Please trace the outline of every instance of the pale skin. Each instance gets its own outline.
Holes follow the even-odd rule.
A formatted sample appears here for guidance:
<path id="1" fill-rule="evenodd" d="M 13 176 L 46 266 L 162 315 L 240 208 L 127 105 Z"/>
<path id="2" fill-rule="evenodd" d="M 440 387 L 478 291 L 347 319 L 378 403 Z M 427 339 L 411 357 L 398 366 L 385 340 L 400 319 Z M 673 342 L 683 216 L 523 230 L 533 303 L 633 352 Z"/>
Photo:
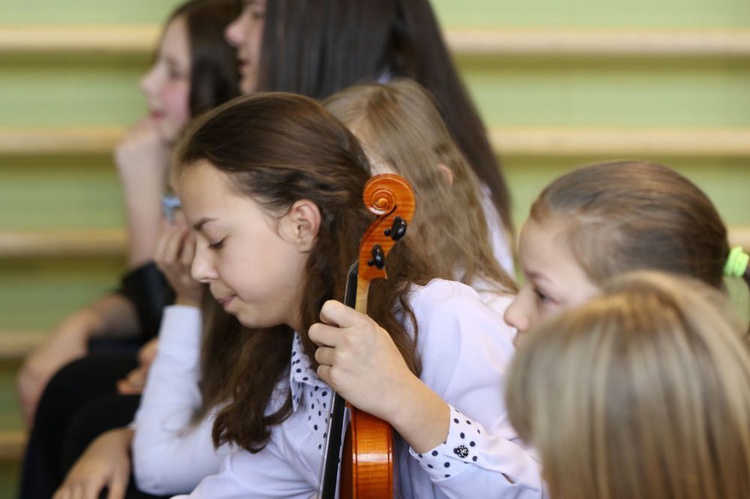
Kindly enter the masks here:
<path id="1" fill-rule="evenodd" d="M 566 239 L 566 226 L 564 221 L 554 218 L 542 222 L 529 218 L 524 224 L 519 235 L 519 260 L 525 279 L 520 291 L 512 303 L 506 310 L 504 318 L 507 323 L 518 330 L 514 342 L 517 347 L 528 330 L 541 321 L 563 311 L 585 303 L 599 293 L 600 287 L 589 278 L 574 256 Z"/>
<path id="2" fill-rule="evenodd" d="M 234 46 L 237 50 L 238 63 L 240 74 L 240 89 L 243 94 L 247 95 L 256 91 L 264 26 L 266 0 L 242 0 L 243 8 L 239 16 L 228 25 L 225 31 L 225 38 L 230 45 Z"/>
<path id="3" fill-rule="evenodd" d="M 151 118 L 146 117 L 133 126 L 115 150 L 115 159 L 124 195 L 128 234 L 128 268 L 135 269 L 150 261 L 159 238 L 161 219 L 161 195 L 165 187 L 171 149 L 158 132 Z"/>
<path id="4" fill-rule="evenodd" d="M 55 493 L 52 499 L 98 499 L 100 492 L 106 487 L 110 487 L 106 499 L 122 499 L 125 495 L 129 480 L 130 468 L 130 459 L 128 451 L 133 437 L 133 431 L 127 428 L 121 428 L 108 431 L 99 436 L 89 446 L 85 452 L 71 469 L 66 477 L 65 483 Z"/>

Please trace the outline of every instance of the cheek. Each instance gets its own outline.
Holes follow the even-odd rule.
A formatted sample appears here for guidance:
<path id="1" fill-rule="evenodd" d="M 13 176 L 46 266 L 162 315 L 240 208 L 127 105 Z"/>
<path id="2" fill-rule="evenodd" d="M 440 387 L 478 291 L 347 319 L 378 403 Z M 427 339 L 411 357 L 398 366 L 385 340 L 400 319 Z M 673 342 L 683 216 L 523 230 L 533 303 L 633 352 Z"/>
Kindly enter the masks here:
<path id="1" fill-rule="evenodd" d="M 182 127 L 189 119 L 189 84 L 185 81 L 168 86 L 165 90 L 163 97 L 164 106 L 169 114 L 170 119 L 175 126 Z"/>

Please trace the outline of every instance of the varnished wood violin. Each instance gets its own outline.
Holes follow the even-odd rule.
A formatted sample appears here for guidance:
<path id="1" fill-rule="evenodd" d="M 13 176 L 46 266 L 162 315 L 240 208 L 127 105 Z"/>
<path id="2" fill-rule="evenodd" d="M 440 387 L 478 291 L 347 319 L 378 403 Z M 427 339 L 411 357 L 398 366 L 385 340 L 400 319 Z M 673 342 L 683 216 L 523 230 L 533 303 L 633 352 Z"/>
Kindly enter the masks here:
<path id="1" fill-rule="evenodd" d="M 386 499 L 394 497 L 394 481 L 395 451 L 392 428 L 388 423 L 348 405 L 340 395 L 335 394 L 329 419 L 328 437 L 322 471 L 319 499 L 351 498 L 364 499 L 369 498 Z M 363 197 L 365 205 L 379 217 L 367 230 L 361 239 L 358 259 L 350 268 L 344 303 L 366 314 L 370 282 L 375 279 L 386 278 L 385 261 L 387 254 L 396 242 L 404 236 L 408 224 L 412 219 L 415 207 L 413 190 L 404 178 L 394 174 L 383 174 L 372 177 L 365 186 Z"/>

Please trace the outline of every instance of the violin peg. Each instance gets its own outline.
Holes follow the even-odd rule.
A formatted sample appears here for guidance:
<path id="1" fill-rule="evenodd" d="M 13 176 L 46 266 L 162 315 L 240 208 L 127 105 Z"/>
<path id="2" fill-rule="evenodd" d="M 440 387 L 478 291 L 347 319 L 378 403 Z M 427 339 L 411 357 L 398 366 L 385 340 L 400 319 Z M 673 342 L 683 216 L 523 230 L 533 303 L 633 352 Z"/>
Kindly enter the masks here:
<path id="1" fill-rule="evenodd" d="M 391 228 L 386 230 L 385 233 L 386 236 L 390 236 L 394 241 L 397 241 L 404 237 L 407 227 L 407 222 L 399 216 L 396 216 L 393 221 L 393 224 Z"/>
<path id="2" fill-rule="evenodd" d="M 379 269 L 383 269 L 385 266 L 385 254 L 382 248 L 378 243 L 372 249 L 372 259 L 367 262 L 369 266 L 374 266 Z"/>

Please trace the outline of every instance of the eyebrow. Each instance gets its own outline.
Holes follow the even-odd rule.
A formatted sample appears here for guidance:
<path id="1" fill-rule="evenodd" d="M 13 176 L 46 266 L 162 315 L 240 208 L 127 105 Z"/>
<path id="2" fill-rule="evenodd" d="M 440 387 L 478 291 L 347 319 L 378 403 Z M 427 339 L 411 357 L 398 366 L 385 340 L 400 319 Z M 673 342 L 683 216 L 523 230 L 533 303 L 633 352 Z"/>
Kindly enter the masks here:
<path id="1" fill-rule="evenodd" d="M 524 270 L 527 280 L 532 281 L 551 284 L 553 282 L 550 279 L 536 272 L 525 272 Z"/>
<path id="2" fill-rule="evenodd" d="M 204 217 L 197 222 L 193 225 L 193 229 L 197 231 L 201 231 L 203 227 L 206 223 L 212 222 L 217 220 L 214 218 Z"/>

